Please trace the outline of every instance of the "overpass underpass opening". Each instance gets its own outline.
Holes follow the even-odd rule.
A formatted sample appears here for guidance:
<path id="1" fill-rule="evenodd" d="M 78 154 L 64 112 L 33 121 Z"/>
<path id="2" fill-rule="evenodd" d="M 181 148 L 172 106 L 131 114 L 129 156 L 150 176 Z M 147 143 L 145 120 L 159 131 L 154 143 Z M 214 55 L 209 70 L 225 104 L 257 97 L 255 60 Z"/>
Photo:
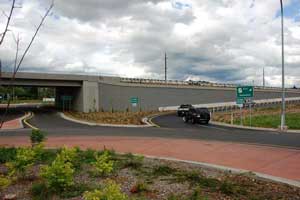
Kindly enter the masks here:
<path id="1" fill-rule="evenodd" d="M 5 110 L 9 97 L 11 102 L 10 108 L 16 107 L 14 104 L 32 105 L 34 106 L 34 104 L 38 105 L 42 104 L 43 105 L 52 106 L 59 110 L 66 111 L 74 110 L 78 110 L 76 106 L 82 104 L 80 99 L 81 95 L 81 87 L 69 87 L 55 86 L 57 87 L 51 86 L 52 87 L 46 86 L 32 86 L 28 85 L 24 86 L 24 85 L 19 86 L 19 85 L 13 87 L 9 89 L 9 85 L 0 85 L 0 102 L 1 106 L 0 107 L 1 110 L 0 115 L 4 109 Z"/>

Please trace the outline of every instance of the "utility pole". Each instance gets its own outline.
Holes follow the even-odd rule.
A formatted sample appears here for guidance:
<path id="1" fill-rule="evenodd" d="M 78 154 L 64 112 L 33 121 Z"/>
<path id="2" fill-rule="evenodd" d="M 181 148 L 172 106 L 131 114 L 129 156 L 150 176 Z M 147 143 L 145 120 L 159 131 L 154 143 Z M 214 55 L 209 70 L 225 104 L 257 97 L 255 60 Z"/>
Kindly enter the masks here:
<path id="1" fill-rule="evenodd" d="M 167 54 L 165 51 L 165 81 L 167 84 Z"/>
<path id="2" fill-rule="evenodd" d="M 263 88 L 265 88 L 265 69 L 263 67 Z"/>
<path id="3" fill-rule="evenodd" d="M 284 60 L 284 21 L 283 16 L 284 18 L 283 4 L 282 0 L 280 0 L 281 10 L 281 28 L 282 46 L 282 100 L 281 117 L 281 124 L 280 128 L 282 132 L 285 128 L 285 77 Z"/>

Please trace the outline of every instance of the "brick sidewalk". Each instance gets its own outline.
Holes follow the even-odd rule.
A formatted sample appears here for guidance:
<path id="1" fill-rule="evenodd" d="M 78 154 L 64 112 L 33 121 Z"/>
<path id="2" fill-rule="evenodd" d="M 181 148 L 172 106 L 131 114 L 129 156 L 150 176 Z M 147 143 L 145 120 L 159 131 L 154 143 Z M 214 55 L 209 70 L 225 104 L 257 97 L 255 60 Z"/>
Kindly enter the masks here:
<path id="1" fill-rule="evenodd" d="M 118 152 L 129 152 L 147 155 L 165 157 L 170 157 L 185 160 L 203 162 L 235 168 L 248 170 L 275 176 L 300 181 L 300 150 L 288 149 L 273 147 L 249 145 L 243 144 L 222 142 L 181 139 L 148 138 L 140 137 L 117 137 L 95 136 L 49 136 L 47 143 L 47 147 L 59 147 L 64 145 L 71 146 L 78 146 L 85 149 L 88 148 L 101 149 L 105 146 L 107 148 L 116 150 Z M 29 141 L 29 137 L 21 136 L 14 136 L 10 137 L 1 137 L 0 141 L 0 145 L 13 146 L 17 146 L 30 145 Z"/>

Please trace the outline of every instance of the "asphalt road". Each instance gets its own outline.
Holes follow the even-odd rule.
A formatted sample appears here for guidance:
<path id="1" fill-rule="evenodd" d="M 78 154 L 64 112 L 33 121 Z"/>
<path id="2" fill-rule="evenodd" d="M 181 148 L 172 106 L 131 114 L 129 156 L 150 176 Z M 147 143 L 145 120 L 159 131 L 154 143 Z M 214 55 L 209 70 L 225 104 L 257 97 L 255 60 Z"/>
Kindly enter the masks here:
<path id="1" fill-rule="evenodd" d="M 292 133 L 281 133 L 262 131 L 247 130 L 217 126 L 196 124 L 196 125 L 184 123 L 181 118 L 180 118 L 175 115 L 165 115 L 153 119 L 154 123 L 158 124 L 161 128 L 150 127 L 152 128 L 131 128 L 109 127 L 90 126 L 79 124 L 62 119 L 56 111 L 54 110 L 42 108 L 30 108 L 34 113 L 34 117 L 29 122 L 44 131 L 49 135 L 62 135 L 67 136 L 76 135 L 95 136 L 93 135 L 106 136 L 127 136 L 150 137 L 176 138 L 189 139 L 210 140 L 231 142 L 256 144 L 294 148 L 300 149 L 300 134 Z M 0 136 L 15 136 L 19 135 L 30 134 L 30 129 L 27 128 L 22 130 L 5 132 L 5 131 L 0 132 Z"/>

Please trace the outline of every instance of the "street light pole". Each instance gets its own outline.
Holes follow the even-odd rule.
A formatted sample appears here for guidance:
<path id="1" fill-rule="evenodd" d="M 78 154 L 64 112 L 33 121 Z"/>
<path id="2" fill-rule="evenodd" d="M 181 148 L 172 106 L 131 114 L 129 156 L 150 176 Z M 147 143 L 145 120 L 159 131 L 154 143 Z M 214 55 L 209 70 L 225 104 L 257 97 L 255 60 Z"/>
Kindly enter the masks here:
<path id="1" fill-rule="evenodd" d="M 284 60 L 284 21 L 283 17 L 284 13 L 283 8 L 283 4 L 282 0 L 280 0 L 281 10 L 281 28 L 282 46 L 282 99 L 281 116 L 281 124 L 280 129 L 283 131 L 285 128 L 285 95 L 285 77 Z"/>

